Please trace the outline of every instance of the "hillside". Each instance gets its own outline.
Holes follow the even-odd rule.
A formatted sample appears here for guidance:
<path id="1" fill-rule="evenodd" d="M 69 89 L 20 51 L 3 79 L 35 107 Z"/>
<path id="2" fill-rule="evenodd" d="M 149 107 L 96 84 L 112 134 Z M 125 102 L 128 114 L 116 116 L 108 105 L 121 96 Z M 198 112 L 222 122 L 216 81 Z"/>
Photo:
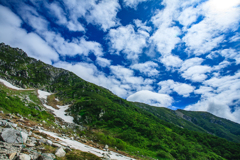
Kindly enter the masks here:
<path id="1" fill-rule="evenodd" d="M 107 144 L 113 148 L 115 147 L 124 152 L 142 159 L 149 159 L 153 158 L 162 159 L 240 159 L 240 144 L 228 141 L 226 139 L 237 142 L 239 142 L 239 124 L 216 117 L 207 113 L 203 117 L 202 113 L 184 111 L 180 110 L 174 111 L 164 108 L 158 108 L 142 104 L 129 102 L 123 99 L 118 97 L 108 90 L 91 83 L 85 81 L 77 76 L 73 73 L 62 69 L 55 68 L 42 62 L 29 57 L 22 50 L 10 47 L 2 43 L 0 45 L 0 77 L 6 80 L 16 86 L 23 88 L 29 88 L 38 89 L 54 93 L 48 96 L 48 103 L 57 103 L 53 100 L 58 98 L 62 105 L 70 105 L 66 113 L 73 116 L 75 123 L 86 129 L 79 130 L 77 134 L 87 136 L 94 142 L 101 144 Z M 30 105 L 23 107 L 19 110 L 14 109 L 7 103 L 1 107 L 5 112 L 15 113 L 22 112 L 23 115 L 29 112 L 35 112 L 36 108 Z M 50 125 L 54 119 L 41 116 L 37 116 L 36 119 L 45 119 Z M 52 115 L 48 112 L 41 111 L 41 114 L 46 114 L 50 116 Z M 3 100 L 7 91 L 2 91 Z M 39 107 L 45 107 L 39 103 Z M 215 136 L 208 133 L 210 133 L 217 135 Z M 216 136 L 224 137 L 225 139 Z"/>
<path id="2" fill-rule="evenodd" d="M 226 119 L 220 118 L 211 114 L 207 112 L 188 111 L 182 110 L 179 109 L 174 111 L 174 110 L 167 109 L 167 108 L 155 107 L 140 103 L 135 103 L 135 105 L 147 111 L 152 113 L 160 119 L 161 119 L 174 124 L 180 127 L 195 131 L 212 134 L 226 139 L 230 141 L 236 142 L 240 143 L 240 126 L 239 124 Z"/>

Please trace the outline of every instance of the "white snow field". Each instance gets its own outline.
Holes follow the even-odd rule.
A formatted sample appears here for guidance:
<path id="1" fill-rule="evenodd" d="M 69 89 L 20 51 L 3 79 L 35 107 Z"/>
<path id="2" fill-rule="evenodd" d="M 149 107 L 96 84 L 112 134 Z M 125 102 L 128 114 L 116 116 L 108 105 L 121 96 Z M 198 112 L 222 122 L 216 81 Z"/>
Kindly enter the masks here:
<path id="1" fill-rule="evenodd" d="M 39 131 L 49 135 L 60 140 L 61 141 L 57 142 L 64 146 L 69 146 L 70 148 L 80 150 L 84 152 L 88 152 L 94 154 L 99 157 L 101 157 L 103 156 L 102 153 L 106 153 L 111 156 L 110 157 L 111 160 L 134 160 L 133 158 L 127 157 L 118 153 L 110 151 L 110 153 L 96 148 L 94 148 L 90 146 L 84 144 L 77 141 L 63 138 L 56 135 L 57 134 L 52 132 L 41 130 L 39 130 Z"/>
<path id="2" fill-rule="evenodd" d="M 35 90 L 33 89 L 25 89 L 17 87 L 13 85 L 7 81 L 3 79 L 0 78 L 0 82 L 4 84 L 6 87 L 17 90 Z"/>
<path id="3" fill-rule="evenodd" d="M 3 79 L 0 79 L 0 83 L 1 81 L 6 87 L 17 90 L 25 90 L 23 88 L 19 88 L 15 86 L 14 86 L 10 83 Z"/>
<path id="4" fill-rule="evenodd" d="M 73 123 L 73 117 L 71 116 L 67 116 L 65 115 L 66 113 L 67 108 L 68 110 L 69 105 L 61 106 L 58 105 L 56 106 L 60 109 L 56 109 L 51 106 L 47 105 L 48 104 L 43 104 L 46 108 L 52 110 L 53 112 L 56 116 L 57 117 L 62 118 L 65 122 L 72 123 Z M 45 101 L 47 100 L 47 96 L 51 95 L 53 93 L 45 92 L 47 91 L 38 90 L 38 96 L 40 99 L 44 99 Z"/>

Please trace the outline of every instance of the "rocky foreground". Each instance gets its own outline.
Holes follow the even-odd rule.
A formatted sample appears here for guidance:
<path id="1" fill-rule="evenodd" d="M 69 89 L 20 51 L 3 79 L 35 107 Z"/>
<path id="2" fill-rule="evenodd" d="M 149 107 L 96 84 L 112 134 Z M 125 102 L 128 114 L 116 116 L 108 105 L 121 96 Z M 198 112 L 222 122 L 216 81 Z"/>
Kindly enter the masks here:
<path id="1" fill-rule="evenodd" d="M 5 114 L 1 110 L 0 117 L 0 160 L 43 160 L 64 159 L 68 159 L 72 156 L 77 156 L 76 152 L 80 150 L 86 152 L 83 152 L 81 159 L 103 159 L 107 160 L 114 159 L 132 159 L 121 154 L 109 150 L 108 145 L 102 146 L 96 144 L 89 140 L 85 137 L 69 137 L 64 134 L 54 133 L 44 128 L 42 124 L 37 125 L 33 126 L 33 125 L 29 119 L 18 114 L 17 115 L 11 114 Z"/>

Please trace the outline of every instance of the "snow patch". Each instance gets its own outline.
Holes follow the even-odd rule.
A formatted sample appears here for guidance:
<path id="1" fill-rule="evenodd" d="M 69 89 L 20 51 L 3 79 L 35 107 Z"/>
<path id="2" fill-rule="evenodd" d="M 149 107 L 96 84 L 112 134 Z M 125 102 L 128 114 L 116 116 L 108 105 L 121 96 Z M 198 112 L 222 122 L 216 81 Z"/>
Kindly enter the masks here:
<path id="1" fill-rule="evenodd" d="M 74 140 L 67 139 L 59 137 L 56 133 L 51 132 L 42 130 L 39 130 L 39 131 L 49 135 L 60 140 L 61 141 L 57 142 L 64 146 L 69 146 L 73 149 L 75 149 L 80 150 L 84 152 L 88 152 L 93 154 L 99 157 L 101 157 L 103 156 L 102 153 L 107 153 L 108 155 L 108 152 L 103 151 L 99 149 L 95 148 L 92 147 L 87 145 Z M 118 153 L 110 151 L 110 155 L 111 159 L 118 160 L 134 160 L 133 158 L 127 157 Z"/>
<path id="2" fill-rule="evenodd" d="M 66 113 L 67 108 L 68 110 L 69 105 L 61 106 L 57 105 L 57 107 L 60 109 L 56 109 L 51 106 L 48 105 L 44 103 L 43 105 L 48 109 L 52 110 L 53 112 L 56 116 L 57 117 L 61 118 L 62 119 L 66 122 L 70 123 L 74 123 L 73 120 L 74 118 L 71 116 L 67 116 L 65 115 Z M 48 96 L 49 96 L 53 93 L 45 92 L 47 91 L 38 90 L 38 96 L 40 99 L 44 99 L 46 103 L 46 101 Z"/>
<path id="3" fill-rule="evenodd" d="M 47 97 L 51 95 L 53 93 L 45 92 L 47 91 L 38 90 L 38 97 L 43 99 L 47 100 Z"/>
<path id="4" fill-rule="evenodd" d="M 6 87 L 17 90 L 25 90 L 23 88 L 19 88 L 15 86 L 14 86 L 10 83 L 3 79 L 0 79 L 0 83 L 1 81 Z"/>

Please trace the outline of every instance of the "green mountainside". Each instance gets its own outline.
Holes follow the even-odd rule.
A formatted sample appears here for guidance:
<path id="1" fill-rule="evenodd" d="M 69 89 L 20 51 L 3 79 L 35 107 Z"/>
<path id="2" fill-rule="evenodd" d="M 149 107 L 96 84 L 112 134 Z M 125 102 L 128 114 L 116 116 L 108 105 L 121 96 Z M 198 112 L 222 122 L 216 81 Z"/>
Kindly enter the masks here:
<path id="1" fill-rule="evenodd" d="M 240 142 L 240 126 L 239 124 L 226 119 L 220 118 L 211 114 L 207 112 L 198 112 L 181 110 L 179 109 L 174 111 L 166 108 L 156 107 L 141 103 L 135 103 L 135 105 L 152 113 L 160 119 L 161 119 L 174 124 L 180 127 L 188 129 L 194 131 L 203 132 L 218 136 L 234 142 Z"/>
<path id="2" fill-rule="evenodd" d="M 111 146 L 115 146 L 119 149 L 128 153 L 139 157 L 139 159 L 152 159 L 148 157 L 160 159 L 233 159 L 240 159 L 240 144 L 235 142 L 240 142 L 239 131 L 240 125 L 236 123 L 217 117 L 205 112 L 195 112 L 179 110 L 175 111 L 164 108 L 159 108 L 140 103 L 129 102 L 123 99 L 118 97 L 108 90 L 91 83 L 85 81 L 77 76 L 73 73 L 63 69 L 59 69 L 36 60 L 27 56 L 27 54 L 20 49 L 11 47 L 1 43 L 0 46 L 0 78 L 4 79 L 19 87 L 40 89 L 54 93 L 55 97 L 65 104 L 71 104 L 68 111 L 74 118 L 75 123 L 86 126 L 87 130 L 80 133 L 91 137 L 95 141 L 102 144 L 107 144 Z M 34 114 L 34 107 L 29 106 L 19 105 L 19 112 L 30 112 Z M 15 112 L 11 107 L 11 101 L 6 101 L 1 107 L 10 112 Z M 52 117 L 46 112 L 36 114 L 41 118 L 51 121 Z M 5 99 L 6 95 L 5 91 L 1 89 L 0 96 L 1 100 Z M 13 102 L 21 104 L 20 99 L 13 97 Z"/>

